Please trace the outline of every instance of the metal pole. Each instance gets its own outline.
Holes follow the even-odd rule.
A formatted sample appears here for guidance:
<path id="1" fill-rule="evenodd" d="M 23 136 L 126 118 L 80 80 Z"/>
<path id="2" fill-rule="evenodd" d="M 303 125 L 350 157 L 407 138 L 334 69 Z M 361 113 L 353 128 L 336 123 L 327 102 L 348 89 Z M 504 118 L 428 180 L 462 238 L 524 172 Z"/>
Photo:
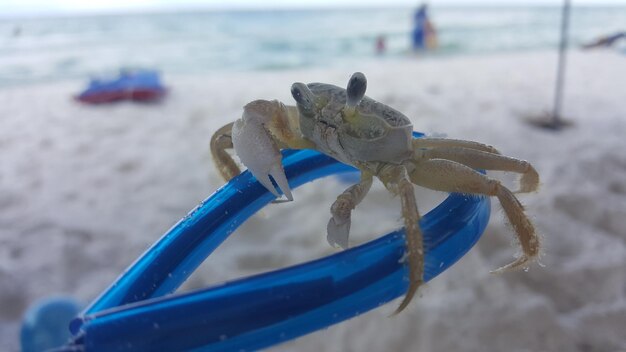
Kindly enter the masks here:
<path id="1" fill-rule="evenodd" d="M 562 10 L 560 43 L 559 48 L 558 67 L 555 93 L 555 97 L 553 115 L 552 124 L 554 128 L 559 128 L 561 125 L 561 118 L 560 114 L 561 112 L 562 98 L 564 79 L 564 74 L 566 63 L 566 52 L 568 44 L 568 34 L 570 4 L 570 0 L 564 0 L 564 4 Z"/>

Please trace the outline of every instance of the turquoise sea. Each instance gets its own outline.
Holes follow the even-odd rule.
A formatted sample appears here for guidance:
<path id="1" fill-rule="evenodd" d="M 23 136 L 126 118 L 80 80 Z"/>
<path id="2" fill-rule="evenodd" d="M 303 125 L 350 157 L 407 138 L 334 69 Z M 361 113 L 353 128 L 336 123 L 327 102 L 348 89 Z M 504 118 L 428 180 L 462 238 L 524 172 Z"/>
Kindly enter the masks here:
<path id="1" fill-rule="evenodd" d="M 145 67 L 156 68 L 166 73 L 186 74 L 209 73 L 218 70 L 271 70 L 345 64 L 359 60 L 381 60 L 375 51 L 375 39 L 382 34 L 386 39 L 386 58 L 408 57 L 413 8 L 391 8 L 387 9 L 360 9 L 249 11 L 205 11 L 64 17 L 24 18 L 0 18 L 0 86 L 83 77 L 114 71 L 121 67 Z M 432 6 L 430 13 L 439 35 L 440 50 L 430 56 L 479 54 L 556 48 L 560 24 L 560 7 L 440 7 Z M 626 30 L 626 7 L 573 7 L 570 36 L 572 47 L 600 36 Z"/>

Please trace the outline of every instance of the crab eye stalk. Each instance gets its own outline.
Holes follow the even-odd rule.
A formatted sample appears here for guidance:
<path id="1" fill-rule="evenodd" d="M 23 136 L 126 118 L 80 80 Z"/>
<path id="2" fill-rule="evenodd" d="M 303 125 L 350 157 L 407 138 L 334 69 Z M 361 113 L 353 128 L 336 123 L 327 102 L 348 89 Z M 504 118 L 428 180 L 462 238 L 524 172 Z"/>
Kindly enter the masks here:
<path id="1" fill-rule="evenodd" d="M 348 83 L 346 91 L 347 95 L 346 107 L 352 111 L 360 102 L 364 97 L 367 85 L 367 80 L 364 74 L 360 72 L 355 72 L 351 77 Z"/>
<path id="2" fill-rule="evenodd" d="M 307 113 L 313 113 L 315 104 L 315 99 L 314 95 L 307 85 L 303 83 L 297 82 L 292 85 L 291 90 L 292 95 L 301 111 Z"/>

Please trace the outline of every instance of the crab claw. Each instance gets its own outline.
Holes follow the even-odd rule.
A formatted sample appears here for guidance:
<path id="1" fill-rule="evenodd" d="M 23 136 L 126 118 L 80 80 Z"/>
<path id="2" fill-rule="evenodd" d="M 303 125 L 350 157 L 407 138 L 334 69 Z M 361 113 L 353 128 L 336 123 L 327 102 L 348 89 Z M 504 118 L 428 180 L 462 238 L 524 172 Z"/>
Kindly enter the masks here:
<path id="1" fill-rule="evenodd" d="M 272 183 L 269 176 L 273 178 L 285 196 L 289 201 L 293 200 L 289 185 L 281 162 L 282 157 L 278 148 L 268 131 L 264 125 L 272 118 L 255 112 L 253 107 L 246 106 L 242 118 L 235 122 L 232 129 L 232 140 L 235 151 L 241 161 L 258 180 L 264 187 L 277 197 L 280 197 L 280 193 L 276 189 Z"/>

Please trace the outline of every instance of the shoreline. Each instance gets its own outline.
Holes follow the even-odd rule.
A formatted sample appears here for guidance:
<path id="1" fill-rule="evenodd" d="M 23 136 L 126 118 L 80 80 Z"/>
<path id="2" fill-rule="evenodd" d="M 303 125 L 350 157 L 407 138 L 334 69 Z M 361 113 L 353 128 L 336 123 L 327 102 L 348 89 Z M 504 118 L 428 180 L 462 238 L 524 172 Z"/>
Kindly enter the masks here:
<path id="1" fill-rule="evenodd" d="M 461 61 L 479 59 L 498 59 L 540 56 L 554 56 L 554 69 L 556 73 L 556 58 L 558 54 L 554 48 L 521 48 L 517 49 L 479 52 L 444 52 L 440 51 L 432 53 L 417 54 L 408 49 L 402 54 L 385 55 L 377 56 L 373 54 L 369 57 L 361 58 L 357 62 L 339 61 L 328 64 L 275 67 L 265 67 L 235 68 L 228 69 L 216 67 L 202 71 L 175 72 L 157 69 L 167 81 L 170 77 L 183 79 L 200 76 L 210 76 L 272 74 L 285 74 L 312 71 L 334 71 L 345 70 L 349 71 L 355 66 L 372 67 L 376 70 L 379 66 L 392 65 L 409 65 L 432 62 Z M 25 80 L 6 80 L 5 83 L 0 82 L 0 92 L 21 87 L 34 87 L 58 84 L 78 84 L 78 90 L 88 83 L 90 77 L 116 75 L 118 70 L 105 70 L 103 71 L 95 71 L 89 74 L 60 77 L 53 77 Z M 615 48 L 590 50 L 586 51 L 578 47 L 570 47 L 567 52 L 567 56 L 590 55 L 602 53 L 608 55 L 624 56 L 626 54 Z M 130 66 L 130 68 L 149 68 L 138 66 Z"/>
<path id="2" fill-rule="evenodd" d="M 331 72 L 344 70 L 350 73 L 355 65 L 378 70 L 383 66 L 395 65 L 406 66 L 425 64 L 433 62 L 437 65 L 442 62 L 476 60 L 503 60 L 509 58 L 514 59 L 525 58 L 529 59 L 538 58 L 546 59 L 547 57 L 554 56 L 554 73 L 556 70 L 558 53 L 554 49 L 544 48 L 540 49 L 534 48 L 532 49 L 519 49 L 504 51 L 457 53 L 446 53 L 438 52 L 434 53 L 418 54 L 413 53 L 409 50 L 403 55 L 388 55 L 374 56 L 362 59 L 355 63 L 338 62 L 328 65 L 315 65 L 269 68 L 235 68 L 229 69 L 217 68 L 194 72 L 169 72 L 157 69 L 167 85 L 169 79 L 180 80 L 188 80 L 197 77 L 205 78 L 211 76 L 216 76 L 221 78 L 225 76 L 262 75 L 287 75 L 296 73 L 319 72 Z M 89 77 L 105 74 L 115 75 L 118 71 L 106 71 L 99 73 L 95 72 L 90 75 L 60 78 L 53 77 L 39 80 L 19 81 L 12 83 L 0 84 L 0 92 L 13 89 L 41 87 L 51 85 L 62 85 L 73 84 L 77 86 L 76 91 L 79 92 L 89 80 Z M 582 56 L 586 55 L 615 56 L 622 57 L 624 54 L 614 49 L 605 49 L 585 50 L 577 47 L 568 49 L 567 56 Z"/>

